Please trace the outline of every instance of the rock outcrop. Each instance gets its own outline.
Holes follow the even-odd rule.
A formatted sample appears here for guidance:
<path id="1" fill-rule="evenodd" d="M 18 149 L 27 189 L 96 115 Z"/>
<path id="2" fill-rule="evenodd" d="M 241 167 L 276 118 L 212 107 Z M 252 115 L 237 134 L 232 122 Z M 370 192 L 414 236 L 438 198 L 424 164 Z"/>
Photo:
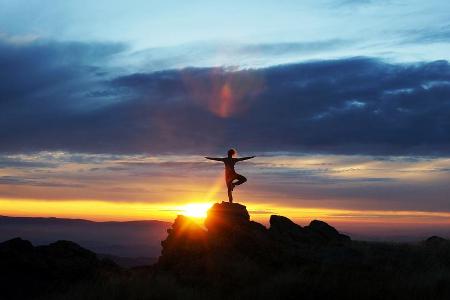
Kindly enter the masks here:
<path id="1" fill-rule="evenodd" d="M 319 240 L 320 237 L 324 242 L 348 242 L 351 240 L 349 236 L 339 233 L 336 229 L 325 222 L 318 220 L 313 220 L 309 225 L 304 228 L 308 231 L 309 231 L 312 236 L 316 236 Z"/>
<path id="2" fill-rule="evenodd" d="M 270 216 L 270 225 L 269 232 L 272 238 L 278 241 L 286 243 L 300 243 L 309 242 L 311 239 L 307 231 L 300 225 L 296 224 L 286 217 L 275 215 Z"/>
<path id="3" fill-rule="evenodd" d="M 427 240 L 422 241 L 422 244 L 429 247 L 438 247 L 443 245 L 450 244 L 450 240 L 437 236 L 432 236 L 426 239 Z"/>
<path id="4" fill-rule="evenodd" d="M 208 210 L 208 214 L 205 222 L 205 226 L 210 234 L 222 234 L 237 231 L 241 231 L 244 227 L 248 225 L 250 221 L 250 217 L 248 212 L 245 206 L 237 203 L 222 202 L 222 204 L 216 203 Z"/>
<path id="5" fill-rule="evenodd" d="M 206 231 L 193 220 L 180 214 L 176 219 L 172 226 L 172 228 L 168 229 L 168 236 L 165 240 L 161 242 L 162 246 L 162 254 L 159 259 L 159 263 L 165 266 L 175 266 L 179 264 L 181 259 L 185 262 L 194 262 L 205 254 L 208 249 Z"/>
<path id="6" fill-rule="evenodd" d="M 324 222 L 315 220 L 305 227 L 296 224 L 284 216 L 271 215 L 269 229 L 258 223 L 250 220 L 249 214 L 245 206 L 237 203 L 222 202 L 214 204 L 209 210 L 204 223 L 205 229 L 192 220 L 183 216 L 178 216 L 168 233 L 167 239 L 162 242 L 163 251 L 158 264 L 163 269 L 193 270 L 200 270 L 207 273 L 213 268 L 215 272 L 227 263 L 238 263 L 242 261 L 250 261 L 257 262 L 258 266 L 267 266 L 287 263 L 299 255 L 297 249 L 332 245 L 337 246 L 350 241 L 349 237 L 339 233 L 336 229 Z"/>
<path id="7" fill-rule="evenodd" d="M 335 243 L 345 243 L 350 241 L 352 239 L 346 235 L 339 233 L 336 229 L 325 222 L 317 220 L 313 220 L 308 226 L 303 227 L 293 222 L 284 216 L 272 215 L 270 218 L 270 226 L 269 231 L 274 239 L 287 243 L 314 243 L 318 244 Z"/>
<path id="8" fill-rule="evenodd" d="M 82 280 L 91 278 L 101 269 L 115 268 L 114 262 L 97 260 L 96 254 L 70 241 L 58 241 L 49 245 L 35 247 L 28 241 L 18 238 L 0 243 L 0 283 L 1 291 L 0 298 L 5 299 L 31 299 L 39 295 L 62 290 L 71 285 Z"/>

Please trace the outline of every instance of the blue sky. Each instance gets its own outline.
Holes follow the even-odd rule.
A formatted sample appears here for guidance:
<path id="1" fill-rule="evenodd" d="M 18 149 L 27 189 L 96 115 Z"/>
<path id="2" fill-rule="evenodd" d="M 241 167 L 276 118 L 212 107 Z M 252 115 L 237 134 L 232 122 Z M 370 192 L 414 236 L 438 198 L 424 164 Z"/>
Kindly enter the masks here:
<path id="1" fill-rule="evenodd" d="M 192 176 L 197 165 L 200 178 L 206 183 L 213 177 L 195 157 L 220 154 L 233 145 L 243 154 L 257 153 L 265 163 L 249 163 L 249 171 L 260 183 L 249 181 L 246 195 L 263 204 L 275 199 L 286 206 L 350 209 L 439 211 L 448 212 L 450 136 L 450 1 L 229 1 L 220 3 L 209 1 L 44 1 L 0 0 L 0 199 L 15 199 L 20 207 L 20 199 L 46 200 L 94 199 L 104 201 L 171 201 L 184 193 L 202 195 L 190 180 L 184 187 L 179 173 Z M 138 189 L 128 178 L 141 175 Z M 120 191 L 105 187 L 125 184 Z M 150 173 L 142 173 L 142 166 L 149 166 Z M 149 164 L 148 156 L 159 161 Z M 171 190 L 170 183 L 175 181 L 177 187 Z M 154 175 L 160 181 L 150 182 Z"/>
<path id="2" fill-rule="evenodd" d="M 448 1 L 330 1 L 228 1 L 223 3 L 206 1 L 9 1 L 1 0 L 0 27 L 4 34 L 15 37 L 19 36 L 61 41 L 104 42 L 116 42 L 125 43 L 129 49 L 123 55 L 130 59 L 131 54 L 140 66 L 143 61 L 152 66 L 152 60 L 171 60 L 165 67 L 225 65 L 250 67 L 308 60 L 354 56 L 358 55 L 375 56 L 397 61 L 448 59 L 447 42 L 450 35 L 450 23 L 447 12 L 450 8 Z M 153 67 L 158 69 L 163 67 L 154 62 Z"/>

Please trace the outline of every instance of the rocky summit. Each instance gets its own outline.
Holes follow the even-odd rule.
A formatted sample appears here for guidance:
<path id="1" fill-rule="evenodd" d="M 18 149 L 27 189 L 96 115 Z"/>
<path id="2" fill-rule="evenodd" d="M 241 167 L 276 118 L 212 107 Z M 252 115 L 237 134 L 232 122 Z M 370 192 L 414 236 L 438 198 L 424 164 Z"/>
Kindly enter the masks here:
<path id="1" fill-rule="evenodd" d="M 232 231 L 235 231 L 249 224 L 250 220 L 249 214 L 245 206 L 237 203 L 221 202 L 223 203 L 215 203 L 208 211 L 207 217 L 205 220 L 205 226 L 210 233 L 220 234 Z"/>
<path id="2" fill-rule="evenodd" d="M 237 203 L 222 202 L 214 204 L 209 210 L 203 227 L 191 219 L 180 215 L 168 231 L 168 237 L 162 243 L 163 250 L 158 263 L 158 267 L 185 274 L 194 270 L 203 273 L 212 273 L 217 276 L 217 272 L 228 268 L 232 265 L 247 261 L 256 263 L 261 266 L 281 265 L 302 260 L 298 257 L 305 249 L 339 247 L 351 241 L 349 237 L 340 233 L 333 227 L 322 221 L 314 220 L 306 228 L 296 224 L 287 218 L 282 216 L 272 215 L 270 219 L 270 229 L 261 224 L 250 220 L 250 216 L 245 206 Z"/>

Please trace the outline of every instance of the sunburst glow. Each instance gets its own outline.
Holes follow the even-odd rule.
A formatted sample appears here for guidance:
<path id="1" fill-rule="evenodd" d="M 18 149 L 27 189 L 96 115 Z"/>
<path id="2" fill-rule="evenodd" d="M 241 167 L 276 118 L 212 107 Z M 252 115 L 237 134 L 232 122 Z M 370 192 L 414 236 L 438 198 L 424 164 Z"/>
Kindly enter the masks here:
<path id="1" fill-rule="evenodd" d="M 184 205 L 181 209 L 181 213 L 186 216 L 197 218 L 206 218 L 208 209 L 212 206 L 212 203 L 191 203 Z"/>

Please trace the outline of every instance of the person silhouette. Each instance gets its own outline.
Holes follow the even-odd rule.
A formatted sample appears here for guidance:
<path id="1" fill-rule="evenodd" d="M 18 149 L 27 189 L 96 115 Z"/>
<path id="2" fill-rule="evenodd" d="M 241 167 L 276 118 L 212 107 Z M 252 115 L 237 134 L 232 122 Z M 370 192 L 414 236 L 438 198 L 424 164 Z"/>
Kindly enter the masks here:
<path id="1" fill-rule="evenodd" d="M 254 158 L 256 156 L 237 158 L 233 157 L 238 153 L 234 149 L 230 149 L 227 153 L 227 157 L 222 158 L 206 157 L 204 158 L 211 160 L 224 162 L 225 166 L 225 179 L 227 187 L 228 193 L 229 202 L 233 204 L 233 199 L 232 192 L 235 186 L 240 185 L 246 182 L 247 178 L 240 174 L 236 173 L 234 166 L 237 162 L 246 160 Z"/>

